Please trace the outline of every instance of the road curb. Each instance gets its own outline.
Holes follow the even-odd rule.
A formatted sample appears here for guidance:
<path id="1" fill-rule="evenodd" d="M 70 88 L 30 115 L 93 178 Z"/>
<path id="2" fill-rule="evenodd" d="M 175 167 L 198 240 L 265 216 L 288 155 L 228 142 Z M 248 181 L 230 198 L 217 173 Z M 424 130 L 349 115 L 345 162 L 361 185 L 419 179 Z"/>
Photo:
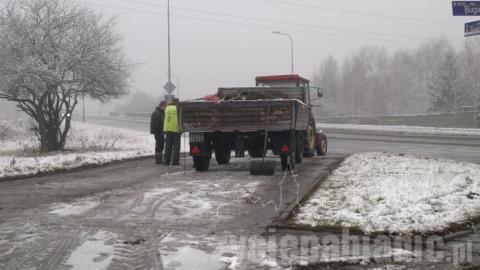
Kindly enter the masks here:
<path id="1" fill-rule="evenodd" d="M 277 219 L 274 220 L 271 224 L 267 226 L 267 230 L 269 229 L 273 229 L 286 226 L 288 220 L 298 208 L 302 205 L 309 199 L 310 199 L 313 194 L 330 174 L 342 164 L 346 157 L 340 157 L 327 167 L 328 172 L 324 175 L 317 181 L 312 184 L 313 185 L 306 190 L 308 190 L 299 202 L 300 203 L 293 202 L 282 211 Z"/>
<path id="2" fill-rule="evenodd" d="M 57 169 L 50 171 L 44 172 L 40 172 L 33 174 L 22 175 L 16 176 L 4 177 L 0 178 L 0 183 L 5 182 L 19 180 L 23 180 L 38 177 L 43 177 L 48 176 L 65 173 L 70 173 L 77 172 L 85 170 L 111 165 L 118 164 L 131 161 L 140 160 L 144 160 L 154 158 L 154 155 L 150 155 L 148 156 L 144 156 L 132 158 L 128 158 L 120 160 L 115 160 L 107 162 L 100 164 L 91 164 L 83 165 L 78 167 L 65 169 Z"/>

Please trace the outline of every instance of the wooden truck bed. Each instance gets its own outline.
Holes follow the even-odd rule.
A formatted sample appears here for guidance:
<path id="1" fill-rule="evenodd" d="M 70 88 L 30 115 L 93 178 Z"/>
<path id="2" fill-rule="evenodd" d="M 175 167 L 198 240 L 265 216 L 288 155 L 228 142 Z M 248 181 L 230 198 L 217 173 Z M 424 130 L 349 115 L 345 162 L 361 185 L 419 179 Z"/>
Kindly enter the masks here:
<path id="1" fill-rule="evenodd" d="M 306 130 L 308 126 L 309 116 L 309 107 L 301 101 L 293 99 L 279 99 L 275 100 L 251 100 L 223 101 L 218 103 L 199 101 L 184 102 L 180 103 L 179 108 L 180 126 L 183 132 L 232 132 L 236 131 L 245 132 L 252 132 L 260 130 L 265 130 L 268 122 L 268 131 L 298 130 Z"/>

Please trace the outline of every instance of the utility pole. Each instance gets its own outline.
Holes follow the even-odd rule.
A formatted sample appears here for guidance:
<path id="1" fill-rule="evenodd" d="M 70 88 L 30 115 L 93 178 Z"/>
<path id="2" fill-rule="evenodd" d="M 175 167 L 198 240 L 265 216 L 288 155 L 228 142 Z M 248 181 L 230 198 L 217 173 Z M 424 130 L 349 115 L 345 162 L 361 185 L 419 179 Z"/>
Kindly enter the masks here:
<path id="1" fill-rule="evenodd" d="M 172 77 L 171 68 L 171 42 L 170 21 L 170 0 L 167 0 L 167 17 L 168 37 L 168 80 L 167 84 L 163 87 L 164 89 L 168 94 L 168 96 L 166 96 L 168 100 L 166 101 L 172 101 L 169 99 L 172 99 L 172 95 L 171 95 L 176 88 L 176 87 L 171 81 L 171 75 Z"/>
<path id="2" fill-rule="evenodd" d="M 289 34 L 277 31 L 273 31 L 272 33 L 274 34 L 286 36 L 290 39 L 291 45 L 291 74 L 294 74 L 294 44 L 292 36 Z"/>
<path id="3" fill-rule="evenodd" d="M 167 0 L 167 17 L 168 35 L 168 83 L 171 83 L 171 44 L 170 21 L 170 0 Z"/>

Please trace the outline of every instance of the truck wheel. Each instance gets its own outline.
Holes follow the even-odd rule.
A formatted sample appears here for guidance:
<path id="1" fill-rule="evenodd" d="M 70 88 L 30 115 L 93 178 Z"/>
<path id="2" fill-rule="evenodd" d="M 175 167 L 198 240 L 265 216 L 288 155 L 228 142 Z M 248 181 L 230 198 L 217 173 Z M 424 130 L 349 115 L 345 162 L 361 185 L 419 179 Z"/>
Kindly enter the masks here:
<path id="1" fill-rule="evenodd" d="M 318 145 L 316 150 L 318 155 L 321 156 L 325 156 L 327 154 L 328 146 L 328 142 L 326 137 L 323 137 L 319 145 Z"/>
<path id="2" fill-rule="evenodd" d="M 250 157 L 253 158 L 263 158 L 266 154 L 264 151 L 264 136 L 256 135 L 250 143 L 248 147 L 248 152 Z"/>
<path id="3" fill-rule="evenodd" d="M 193 159 L 194 167 L 197 172 L 203 172 L 208 171 L 210 163 L 211 158 L 208 156 L 194 156 Z"/>
<path id="4" fill-rule="evenodd" d="M 222 147 L 221 145 L 215 147 L 215 156 L 216 160 L 219 165 L 224 165 L 229 164 L 231 156 L 231 149 L 228 147 L 224 146 Z"/>
<path id="5" fill-rule="evenodd" d="M 315 148 L 316 142 L 315 129 L 311 126 L 309 126 L 307 130 L 304 139 L 305 137 L 304 144 L 304 149 L 303 156 L 307 158 L 310 158 L 314 156 L 315 154 Z"/>
<path id="6" fill-rule="evenodd" d="M 304 146 L 304 141 L 303 132 L 296 132 L 295 151 L 295 161 L 298 165 L 299 164 L 303 162 Z"/>

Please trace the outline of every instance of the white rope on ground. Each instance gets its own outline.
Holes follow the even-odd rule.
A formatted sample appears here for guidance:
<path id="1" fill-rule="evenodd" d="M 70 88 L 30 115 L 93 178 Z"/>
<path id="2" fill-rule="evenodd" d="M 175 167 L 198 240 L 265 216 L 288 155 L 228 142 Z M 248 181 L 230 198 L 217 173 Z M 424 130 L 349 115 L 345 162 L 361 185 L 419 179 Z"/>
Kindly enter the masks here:
<path id="1" fill-rule="evenodd" d="M 182 134 L 183 140 L 183 147 L 184 151 L 183 156 L 183 173 L 185 176 L 186 172 L 186 168 L 187 164 L 186 166 L 187 154 L 186 140 L 187 138 L 186 133 L 184 133 Z M 181 150 L 180 152 L 182 152 Z"/>
<path id="2" fill-rule="evenodd" d="M 281 180 L 279 184 L 280 190 L 280 200 L 279 202 L 280 208 L 283 204 L 283 184 L 288 180 L 287 178 L 289 175 L 289 171 L 290 173 L 291 178 L 292 176 L 292 180 L 296 185 L 296 203 L 298 206 L 299 202 L 299 187 L 300 185 L 297 179 L 297 177 L 293 169 L 291 169 L 289 170 L 288 167 L 286 171 L 285 169 L 284 175 L 282 181 Z"/>

